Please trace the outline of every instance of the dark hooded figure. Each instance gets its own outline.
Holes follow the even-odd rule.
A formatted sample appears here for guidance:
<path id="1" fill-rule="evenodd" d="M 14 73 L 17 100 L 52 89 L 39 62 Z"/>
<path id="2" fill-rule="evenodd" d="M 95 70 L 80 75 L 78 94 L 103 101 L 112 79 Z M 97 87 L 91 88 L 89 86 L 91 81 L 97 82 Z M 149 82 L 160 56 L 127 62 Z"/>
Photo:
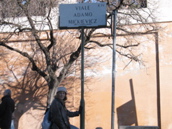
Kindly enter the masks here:
<path id="1" fill-rule="evenodd" d="M 0 128 L 3 129 L 10 129 L 11 126 L 12 114 L 14 111 L 15 105 L 14 101 L 11 97 L 11 91 L 12 90 L 8 89 L 4 91 L 4 95 L 1 100 L 0 109 Z"/>

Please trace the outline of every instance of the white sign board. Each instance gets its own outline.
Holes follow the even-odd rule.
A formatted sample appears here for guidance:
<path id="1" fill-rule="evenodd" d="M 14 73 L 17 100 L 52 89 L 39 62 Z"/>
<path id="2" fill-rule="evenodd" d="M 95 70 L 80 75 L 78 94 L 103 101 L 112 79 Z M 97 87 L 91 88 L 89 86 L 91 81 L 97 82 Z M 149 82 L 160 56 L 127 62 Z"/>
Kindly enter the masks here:
<path id="1" fill-rule="evenodd" d="M 61 4 L 59 8 L 60 14 L 59 23 L 59 27 L 60 29 L 71 28 L 78 28 L 85 27 L 83 28 L 100 27 L 105 27 L 106 25 L 106 4 L 105 2 L 102 2 L 98 3 L 88 3 L 70 4 Z"/>

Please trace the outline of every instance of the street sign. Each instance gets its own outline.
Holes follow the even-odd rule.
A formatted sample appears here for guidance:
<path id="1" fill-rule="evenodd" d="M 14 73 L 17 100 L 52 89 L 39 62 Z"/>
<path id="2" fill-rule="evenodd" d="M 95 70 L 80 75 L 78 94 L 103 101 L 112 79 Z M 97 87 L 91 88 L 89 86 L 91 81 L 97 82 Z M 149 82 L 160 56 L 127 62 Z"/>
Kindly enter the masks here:
<path id="1" fill-rule="evenodd" d="M 105 27 L 106 25 L 106 3 L 104 2 L 101 2 L 97 3 L 88 3 L 70 4 L 61 4 L 59 7 L 60 14 L 59 19 L 59 28 L 62 29 L 66 29 L 83 28 L 92 28 L 92 27 L 96 28 Z"/>

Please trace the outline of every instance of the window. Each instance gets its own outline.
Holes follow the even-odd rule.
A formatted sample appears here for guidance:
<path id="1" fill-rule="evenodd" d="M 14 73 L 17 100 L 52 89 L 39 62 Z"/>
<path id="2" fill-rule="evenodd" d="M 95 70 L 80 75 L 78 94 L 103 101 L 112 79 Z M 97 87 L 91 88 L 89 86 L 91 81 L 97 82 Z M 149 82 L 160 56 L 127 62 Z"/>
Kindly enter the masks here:
<path id="1" fill-rule="evenodd" d="M 141 2 L 140 6 L 141 5 L 140 7 L 143 8 L 147 8 L 147 0 L 140 0 Z"/>
<path id="2" fill-rule="evenodd" d="M 124 0 L 123 5 L 122 9 L 123 8 L 146 8 L 147 6 L 147 0 Z"/>

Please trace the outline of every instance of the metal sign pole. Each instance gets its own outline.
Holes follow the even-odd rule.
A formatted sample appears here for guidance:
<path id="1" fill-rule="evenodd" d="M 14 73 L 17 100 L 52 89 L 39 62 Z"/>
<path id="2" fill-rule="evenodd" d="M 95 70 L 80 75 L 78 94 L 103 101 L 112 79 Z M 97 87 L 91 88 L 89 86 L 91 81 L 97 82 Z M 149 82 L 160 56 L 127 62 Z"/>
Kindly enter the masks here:
<path id="1" fill-rule="evenodd" d="M 111 115 L 111 129 L 114 129 L 115 117 L 114 119 L 115 113 L 114 109 L 115 111 L 115 76 L 116 66 L 115 68 L 116 62 L 116 22 L 117 14 L 117 10 L 113 10 L 112 16 L 113 28 L 112 27 L 113 31 L 112 29 L 113 39 L 113 45 L 112 60 L 112 100 Z"/>
<path id="2" fill-rule="evenodd" d="M 81 38 L 82 42 L 81 43 L 81 99 L 80 104 L 82 108 L 82 111 L 80 115 L 80 129 L 85 129 L 85 107 L 84 92 L 84 50 L 85 38 L 84 33 L 84 29 L 82 26 L 81 33 Z"/>

